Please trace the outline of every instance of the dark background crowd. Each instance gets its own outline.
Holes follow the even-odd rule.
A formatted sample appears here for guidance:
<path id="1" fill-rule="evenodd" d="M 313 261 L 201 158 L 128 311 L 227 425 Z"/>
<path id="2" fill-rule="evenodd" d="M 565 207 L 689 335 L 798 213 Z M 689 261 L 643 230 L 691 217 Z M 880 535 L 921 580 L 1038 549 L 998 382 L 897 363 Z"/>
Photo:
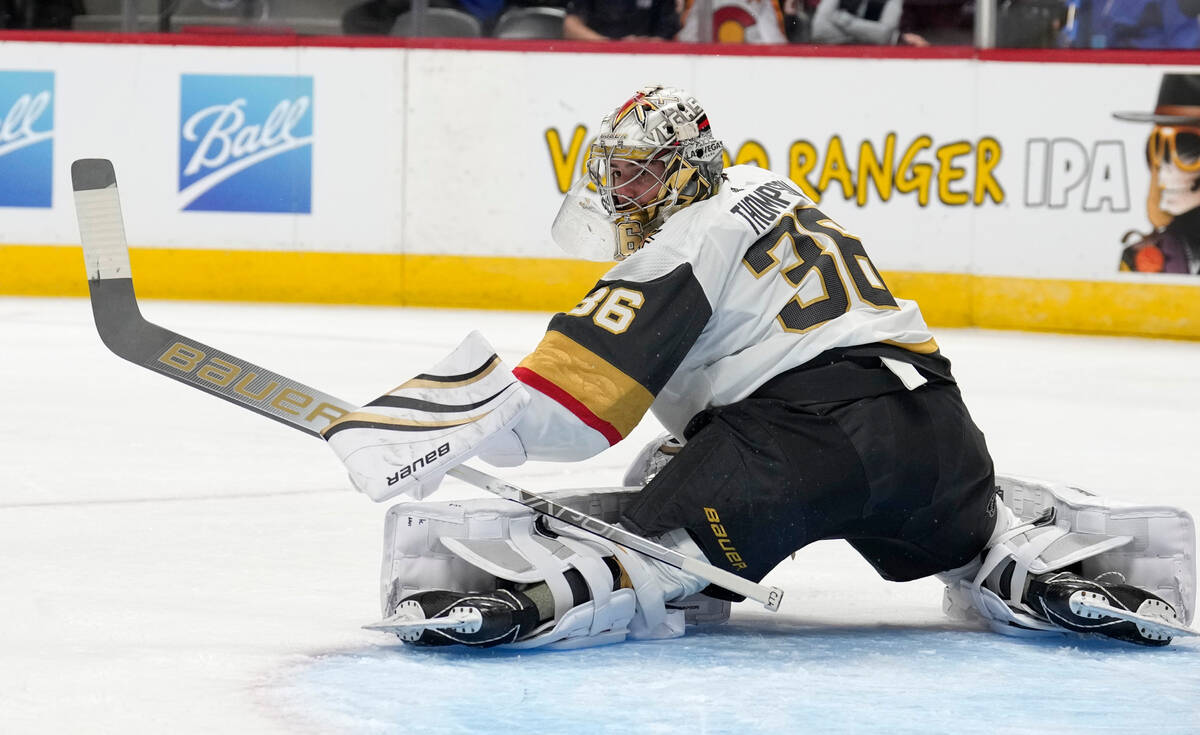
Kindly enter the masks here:
<path id="1" fill-rule="evenodd" d="M 414 13 L 412 0 L 135 0 L 135 28 L 123 14 L 122 0 L 0 0 L 0 26 L 12 29 L 179 31 L 211 30 L 313 34 L 490 37 L 582 40 L 699 41 L 770 43 L 910 45 L 970 45 L 975 42 L 976 0 L 712 0 L 715 20 L 722 20 L 721 9 L 735 5 L 740 18 L 753 17 L 753 23 L 699 25 L 693 11 L 696 0 L 425 0 L 425 13 Z M 1200 0 L 995 0 L 995 45 L 1000 47 L 1071 48 L 1200 48 Z M 711 38 L 699 38 L 699 27 L 711 32 Z"/>

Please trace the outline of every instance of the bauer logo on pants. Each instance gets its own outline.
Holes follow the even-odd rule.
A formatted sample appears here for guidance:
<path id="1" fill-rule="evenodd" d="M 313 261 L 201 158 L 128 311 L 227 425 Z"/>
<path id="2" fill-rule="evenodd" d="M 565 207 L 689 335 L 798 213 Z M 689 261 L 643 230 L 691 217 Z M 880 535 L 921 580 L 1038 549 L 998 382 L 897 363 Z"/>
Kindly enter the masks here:
<path id="1" fill-rule="evenodd" d="M 185 75 L 181 77 L 179 173 L 180 209 L 194 211 L 309 213 L 311 209 L 313 123 L 313 82 L 310 76 Z"/>
<path id="2" fill-rule="evenodd" d="M 0 71 L 0 207 L 40 207 L 47 208 L 52 206 L 52 182 L 54 115 L 54 73 L 49 71 Z"/>

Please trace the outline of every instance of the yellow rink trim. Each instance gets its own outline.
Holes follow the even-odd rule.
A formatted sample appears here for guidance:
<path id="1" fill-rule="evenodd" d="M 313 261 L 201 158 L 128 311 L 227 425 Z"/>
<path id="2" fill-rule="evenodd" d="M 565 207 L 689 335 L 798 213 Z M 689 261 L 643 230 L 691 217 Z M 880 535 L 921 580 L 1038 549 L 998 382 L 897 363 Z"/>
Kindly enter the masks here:
<path id="1" fill-rule="evenodd" d="M 130 254 L 138 298 L 320 303 L 556 311 L 574 307 L 610 265 L 559 259 L 462 257 L 450 256 L 133 248 Z M 0 245 L 0 294 L 30 296 L 84 296 L 88 294 L 82 252 L 80 247 Z"/>
<path id="2" fill-rule="evenodd" d="M 575 305 L 609 266 L 563 259 L 538 258 L 166 249 L 142 248 L 130 252 L 139 298 L 322 303 L 561 311 Z M 1195 286 L 1138 282 L 1103 282 L 890 271 L 882 274 L 895 295 L 918 301 L 930 325 L 1136 335 L 1200 339 L 1200 277 Z M 86 280 L 80 247 L 0 245 L 0 295 L 35 296 L 87 296 Z"/>

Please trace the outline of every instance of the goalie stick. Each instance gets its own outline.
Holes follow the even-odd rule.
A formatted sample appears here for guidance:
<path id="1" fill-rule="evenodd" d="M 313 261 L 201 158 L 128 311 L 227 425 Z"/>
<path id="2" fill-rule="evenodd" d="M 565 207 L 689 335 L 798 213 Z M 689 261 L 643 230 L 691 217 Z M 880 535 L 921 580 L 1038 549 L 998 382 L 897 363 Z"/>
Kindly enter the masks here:
<path id="1" fill-rule="evenodd" d="M 71 169 L 76 209 L 94 319 L 102 341 L 115 354 L 138 365 L 246 408 L 317 437 L 326 424 L 356 409 L 352 404 L 145 320 L 136 300 L 114 168 L 107 159 L 83 159 L 74 161 Z M 683 570 L 727 590 L 762 603 L 768 610 L 777 611 L 783 596 L 782 589 L 765 586 L 680 553 L 625 530 L 559 504 L 466 465 L 450 469 L 446 474 Z"/>

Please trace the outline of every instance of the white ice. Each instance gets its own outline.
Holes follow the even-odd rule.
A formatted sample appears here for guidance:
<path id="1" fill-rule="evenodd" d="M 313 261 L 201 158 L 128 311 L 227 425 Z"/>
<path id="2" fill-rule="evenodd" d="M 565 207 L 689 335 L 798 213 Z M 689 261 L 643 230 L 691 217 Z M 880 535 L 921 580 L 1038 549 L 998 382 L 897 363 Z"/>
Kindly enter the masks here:
<path id="1" fill-rule="evenodd" d="M 736 606 L 731 624 L 693 631 L 684 639 L 554 653 L 412 649 L 358 626 L 376 619 L 383 506 L 351 491 L 334 456 L 322 442 L 116 358 L 99 343 L 84 300 L 0 299 L 0 733 L 591 732 L 747 733 L 752 732 L 1200 732 L 1200 638 L 1154 650 L 1066 636 L 1034 641 L 1007 638 L 942 618 L 937 582 L 884 583 L 843 543 L 816 543 L 779 567 L 766 580 L 788 590 L 782 611 L 774 615 L 749 602 Z M 1068 481 L 1097 493 L 1200 510 L 1195 454 L 1200 433 L 1200 343 L 945 329 L 936 332 L 1001 471 Z M 148 319 L 348 400 L 364 402 L 435 363 L 471 328 L 479 328 L 512 364 L 539 340 L 548 314 L 149 302 L 142 306 Z M 626 462 L 658 429 L 647 422 L 629 440 L 581 466 L 532 464 L 503 474 L 533 490 L 617 483 Z M 435 498 L 477 494 L 451 481 Z"/>

